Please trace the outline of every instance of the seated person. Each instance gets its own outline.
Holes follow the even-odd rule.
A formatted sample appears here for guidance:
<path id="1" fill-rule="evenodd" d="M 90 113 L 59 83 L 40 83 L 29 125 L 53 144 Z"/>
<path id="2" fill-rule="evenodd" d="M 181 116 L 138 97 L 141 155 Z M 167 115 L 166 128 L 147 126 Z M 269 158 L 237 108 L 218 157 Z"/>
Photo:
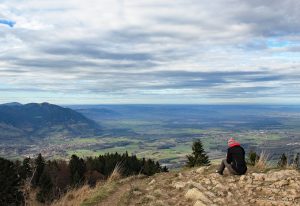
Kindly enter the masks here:
<path id="1" fill-rule="evenodd" d="M 240 143 L 236 141 L 232 138 L 231 137 L 228 141 L 228 147 L 229 147 L 227 151 L 227 158 L 223 160 L 222 160 L 221 164 L 219 168 L 216 172 L 222 175 L 225 168 L 227 168 L 230 173 L 230 174 L 237 175 L 242 175 L 246 173 L 247 169 L 245 158 L 245 152 L 243 148 L 244 147 L 241 147 Z"/>

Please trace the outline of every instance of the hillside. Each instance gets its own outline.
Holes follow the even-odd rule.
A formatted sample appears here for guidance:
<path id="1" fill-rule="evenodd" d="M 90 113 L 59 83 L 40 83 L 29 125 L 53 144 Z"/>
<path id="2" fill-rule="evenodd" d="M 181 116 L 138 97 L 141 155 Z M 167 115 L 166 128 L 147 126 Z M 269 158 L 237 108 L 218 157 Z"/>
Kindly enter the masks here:
<path id="1" fill-rule="evenodd" d="M 259 172 L 250 167 L 248 174 L 241 176 L 232 176 L 228 174 L 221 176 L 214 173 L 216 166 L 204 167 L 206 168 L 186 169 L 181 171 L 157 174 L 151 177 L 133 177 L 113 182 L 109 182 L 105 184 L 99 184 L 96 188 L 91 189 L 86 186 L 74 191 L 70 192 L 60 200 L 54 204 L 55 206 L 80 205 L 89 206 L 93 205 L 104 206 L 108 205 L 113 206 L 137 205 L 162 206 L 172 205 L 181 206 L 202 206 L 207 205 L 211 206 L 226 205 L 251 205 L 255 206 L 284 205 L 292 206 L 300 205 L 300 175 L 299 171 L 286 169 L 282 170 L 275 169 L 264 172 Z"/>
<path id="2" fill-rule="evenodd" d="M 23 105 L 18 103 L 10 103 L 6 104 L 0 105 L 0 135 L 1 141 L 9 141 L 18 138 L 28 138 L 32 139 L 39 138 L 44 138 L 61 136 L 62 137 L 84 137 L 93 136 L 101 133 L 101 129 L 98 124 L 79 113 L 71 109 L 47 103 L 38 104 L 36 103 L 32 103 Z"/>

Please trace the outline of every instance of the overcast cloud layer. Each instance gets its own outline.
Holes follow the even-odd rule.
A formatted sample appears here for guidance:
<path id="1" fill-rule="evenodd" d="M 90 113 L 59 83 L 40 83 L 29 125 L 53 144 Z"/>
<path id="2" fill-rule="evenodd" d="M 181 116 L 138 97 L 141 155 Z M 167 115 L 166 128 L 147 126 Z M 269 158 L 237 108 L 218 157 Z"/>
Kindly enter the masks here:
<path id="1" fill-rule="evenodd" d="M 108 103 L 267 103 L 300 104 L 300 0 L 215 0 L 211 1 L 201 0 L 87 0 L 0 0 L 0 18 L 15 21 L 14 29 L 0 24 L 0 102 L 18 101 L 23 102 L 41 102 L 46 101 L 59 104 Z"/>

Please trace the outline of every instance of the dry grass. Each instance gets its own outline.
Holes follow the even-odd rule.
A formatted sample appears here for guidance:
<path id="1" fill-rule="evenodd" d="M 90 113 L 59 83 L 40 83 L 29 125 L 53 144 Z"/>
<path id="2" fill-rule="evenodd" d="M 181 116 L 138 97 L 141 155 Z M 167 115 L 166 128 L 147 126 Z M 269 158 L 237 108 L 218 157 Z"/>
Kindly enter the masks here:
<path id="1" fill-rule="evenodd" d="M 122 175 L 122 167 L 121 163 L 117 163 L 113 171 L 105 183 L 105 184 L 98 188 L 96 192 L 95 192 L 82 202 L 81 206 L 90 206 L 95 205 L 100 202 L 107 197 L 116 190 L 118 184 L 117 181 L 121 179 Z"/>
<path id="2" fill-rule="evenodd" d="M 108 183 L 121 179 L 122 175 L 121 176 L 123 168 L 121 163 L 117 163 L 113 171 L 109 177 L 107 181 Z"/>
<path id="3" fill-rule="evenodd" d="M 28 206 L 43 206 L 44 204 L 37 201 L 36 199 L 36 195 L 37 191 L 33 189 L 32 190 L 28 190 L 26 195 L 25 204 L 23 205 Z"/>
<path id="4" fill-rule="evenodd" d="M 54 206 L 80 206 L 82 202 L 86 200 L 92 194 L 102 185 L 98 184 L 95 188 L 91 189 L 88 185 L 84 185 L 84 186 L 80 188 L 76 188 L 69 191 L 60 199 L 56 201 L 51 205 Z"/>
<path id="5" fill-rule="evenodd" d="M 109 177 L 106 182 L 101 182 L 97 184 L 95 188 L 91 188 L 87 185 L 85 185 L 80 188 L 75 188 L 69 191 L 61 198 L 53 203 L 51 206 L 88 206 L 95 205 L 102 200 L 108 196 L 116 189 L 117 183 L 118 182 L 115 182 L 121 178 L 121 174 L 122 168 L 121 164 L 117 164 L 113 171 Z"/>
<path id="6" fill-rule="evenodd" d="M 262 151 L 259 157 L 259 158 L 255 164 L 254 168 L 255 167 L 257 169 L 261 170 L 265 170 L 270 167 L 269 162 L 268 164 L 269 155 L 267 154 L 263 151 Z"/>

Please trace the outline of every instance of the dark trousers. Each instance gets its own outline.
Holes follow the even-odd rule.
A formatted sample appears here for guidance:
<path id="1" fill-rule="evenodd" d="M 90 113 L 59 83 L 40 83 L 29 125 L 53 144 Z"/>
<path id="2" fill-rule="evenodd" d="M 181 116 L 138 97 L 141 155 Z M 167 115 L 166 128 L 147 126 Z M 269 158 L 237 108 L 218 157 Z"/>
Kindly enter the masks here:
<path id="1" fill-rule="evenodd" d="M 220 166 L 218 170 L 219 173 L 223 174 L 224 169 L 227 168 L 230 173 L 230 174 L 237 175 L 237 172 L 232 168 L 231 164 L 230 164 L 225 160 L 227 159 L 223 159 Z"/>

